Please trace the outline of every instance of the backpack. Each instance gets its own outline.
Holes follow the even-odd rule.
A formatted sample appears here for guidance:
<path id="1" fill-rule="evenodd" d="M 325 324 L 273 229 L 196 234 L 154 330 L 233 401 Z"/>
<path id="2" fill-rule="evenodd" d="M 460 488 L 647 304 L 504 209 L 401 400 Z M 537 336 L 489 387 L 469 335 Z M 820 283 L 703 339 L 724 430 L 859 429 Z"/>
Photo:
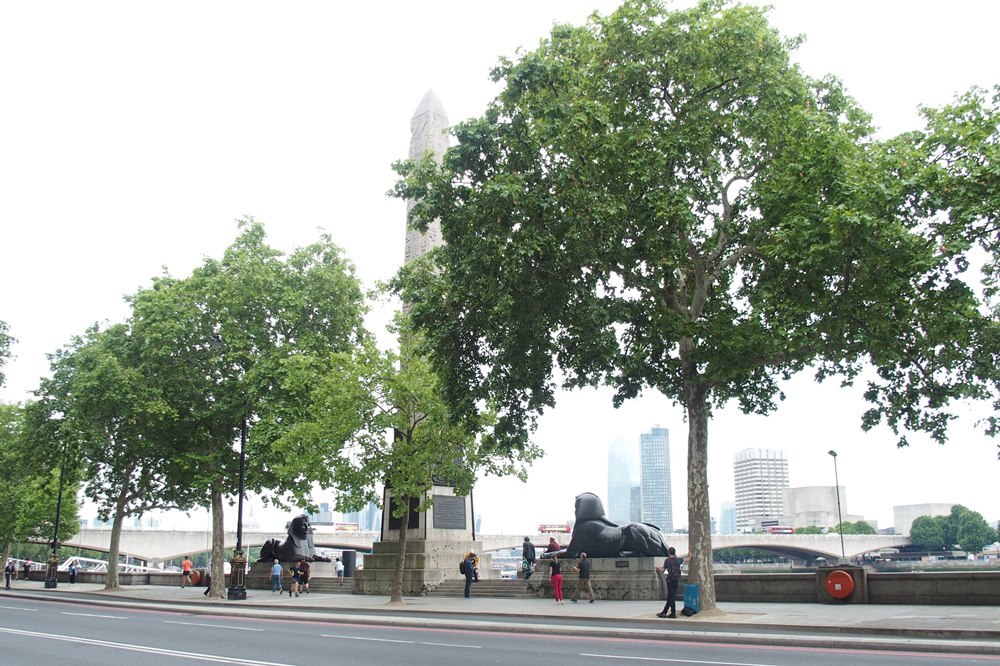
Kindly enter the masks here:
<path id="1" fill-rule="evenodd" d="M 459 572 L 464 575 L 466 574 L 466 560 L 463 558 L 460 563 L 459 568 Z"/>

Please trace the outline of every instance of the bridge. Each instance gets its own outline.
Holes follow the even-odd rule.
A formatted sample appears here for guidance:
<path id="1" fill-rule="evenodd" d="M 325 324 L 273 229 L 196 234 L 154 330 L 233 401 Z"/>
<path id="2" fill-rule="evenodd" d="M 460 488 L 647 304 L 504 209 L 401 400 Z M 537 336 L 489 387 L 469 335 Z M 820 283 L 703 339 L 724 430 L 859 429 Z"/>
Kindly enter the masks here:
<path id="1" fill-rule="evenodd" d="M 836 533 L 812 535 L 784 534 L 717 534 L 712 536 L 713 550 L 732 548 L 763 550 L 800 562 L 822 558 L 839 561 L 841 553 L 841 537 Z M 152 563 L 179 559 L 186 555 L 211 550 L 211 532 L 190 530 L 122 529 L 120 552 L 134 559 Z M 380 538 L 377 532 L 343 532 L 325 531 L 320 527 L 314 529 L 313 539 L 316 547 L 344 550 L 354 550 L 364 553 L 371 552 L 372 544 Z M 911 544 L 910 538 L 896 535 L 843 535 L 844 555 L 849 558 L 886 549 L 900 548 Z M 111 529 L 83 529 L 74 537 L 63 542 L 64 546 L 107 552 L 110 544 Z M 484 552 L 488 552 L 521 547 L 525 535 L 476 535 Z M 285 536 L 271 531 L 243 531 L 244 547 L 261 547 L 269 538 L 284 540 Z M 690 557 L 687 534 L 665 534 L 666 541 L 677 550 L 679 557 Z M 236 531 L 226 531 L 224 540 L 225 548 L 233 548 L 236 542 Z M 548 542 L 549 534 L 530 535 L 533 543 L 543 546 Z M 564 547 L 568 543 L 570 535 L 556 535 Z"/>
<path id="2" fill-rule="evenodd" d="M 211 550 L 211 532 L 202 530 L 122 529 L 119 546 L 121 555 L 136 560 L 152 563 L 181 559 L 187 555 Z M 370 552 L 373 542 L 379 540 L 378 532 L 329 532 L 315 530 L 313 536 L 316 547 L 346 550 L 354 550 L 365 553 Z M 98 529 L 81 529 L 74 537 L 61 541 L 62 546 L 92 550 L 107 553 L 110 546 L 111 528 Z M 269 539 L 285 540 L 286 536 L 277 531 L 245 531 L 242 536 L 243 547 L 261 547 Z M 224 548 L 234 548 L 236 544 L 236 531 L 225 531 Z"/>

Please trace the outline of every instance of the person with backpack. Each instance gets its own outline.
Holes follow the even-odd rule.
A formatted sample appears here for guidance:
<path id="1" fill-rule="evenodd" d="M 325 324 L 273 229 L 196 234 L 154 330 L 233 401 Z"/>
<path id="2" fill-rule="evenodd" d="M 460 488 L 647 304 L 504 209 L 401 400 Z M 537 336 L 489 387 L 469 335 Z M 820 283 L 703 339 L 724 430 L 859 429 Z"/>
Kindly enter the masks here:
<path id="1" fill-rule="evenodd" d="M 675 598 L 680 579 L 680 562 L 676 556 L 676 552 L 674 547 L 669 547 L 667 556 L 662 567 L 656 567 L 656 573 L 665 574 L 667 583 L 666 602 L 662 611 L 656 615 L 661 618 L 668 618 L 672 619 L 676 618 L 676 605 Z"/>
<path id="2" fill-rule="evenodd" d="M 465 577 L 464 598 L 471 598 L 471 585 L 473 581 L 476 569 L 476 561 L 477 559 L 475 551 L 470 551 L 462 562 L 460 569 Z"/>

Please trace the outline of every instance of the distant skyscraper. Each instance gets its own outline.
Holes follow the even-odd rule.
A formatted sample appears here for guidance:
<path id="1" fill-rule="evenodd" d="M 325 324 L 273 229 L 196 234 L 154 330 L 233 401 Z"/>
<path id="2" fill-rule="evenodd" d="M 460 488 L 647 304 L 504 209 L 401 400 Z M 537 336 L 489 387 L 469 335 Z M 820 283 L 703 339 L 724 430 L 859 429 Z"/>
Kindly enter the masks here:
<path id="1" fill-rule="evenodd" d="M 669 454 L 669 430 L 655 425 L 651 431 L 640 435 L 642 521 L 655 525 L 665 532 L 673 532 L 672 505 L 672 490 Z"/>
<path id="2" fill-rule="evenodd" d="M 736 506 L 735 502 L 729 501 L 722 502 L 721 509 L 720 533 L 725 534 L 733 534 L 737 533 L 736 520 Z"/>
<path id="3" fill-rule="evenodd" d="M 738 532 L 749 532 L 760 526 L 761 520 L 777 520 L 784 516 L 784 492 L 789 486 L 788 463 L 783 451 L 747 448 L 735 455 L 734 463 L 736 510 L 736 528 Z"/>
<path id="4" fill-rule="evenodd" d="M 630 445 L 624 437 L 620 437 L 608 447 L 608 477 L 607 514 L 610 520 L 619 523 L 638 521 L 641 514 L 641 500 L 638 492 L 639 470 L 639 462 L 638 449 L 634 443 Z M 637 498 L 633 500 L 633 492 Z"/>

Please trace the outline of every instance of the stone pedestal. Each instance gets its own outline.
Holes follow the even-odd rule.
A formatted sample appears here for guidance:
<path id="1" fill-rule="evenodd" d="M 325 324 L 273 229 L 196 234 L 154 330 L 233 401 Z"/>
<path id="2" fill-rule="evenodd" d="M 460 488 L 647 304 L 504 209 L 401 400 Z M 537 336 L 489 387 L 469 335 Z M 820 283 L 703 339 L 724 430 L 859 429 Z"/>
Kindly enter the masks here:
<path id="1" fill-rule="evenodd" d="M 661 582 L 662 578 L 654 569 L 662 563 L 663 557 L 639 557 L 637 558 L 588 558 L 591 563 L 591 583 L 597 599 L 610 600 L 664 600 L 665 590 Z M 551 598 L 553 594 L 549 576 L 549 563 L 546 558 L 536 562 L 534 572 L 528 581 L 528 591 L 539 596 Z M 568 600 L 572 595 L 579 577 L 577 572 L 573 570 L 575 559 L 559 559 L 562 566 L 564 595 Z"/>
<path id="2" fill-rule="evenodd" d="M 413 504 L 408 515 L 406 549 L 403 566 L 402 594 L 411 596 L 426 594 L 447 579 L 459 577 L 458 567 L 464 555 L 471 549 L 480 554 L 480 578 L 490 576 L 490 559 L 482 554 L 481 543 L 474 541 L 474 535 L 471 497 L 456 496 L 452 487 L 435 485 L 430 493 L 435 503 L 425 512 L 417 513 Z M 400 551 L 399 533 L 401 520 L 391 517 L 395 500 L 387 490 L 383 519 L 381 540 L 373 545 L 372 553 L 364 557 L 364 568 L 356 572 L 354 591 L 359 594 L 386 595 L 390 594 Z"/>

